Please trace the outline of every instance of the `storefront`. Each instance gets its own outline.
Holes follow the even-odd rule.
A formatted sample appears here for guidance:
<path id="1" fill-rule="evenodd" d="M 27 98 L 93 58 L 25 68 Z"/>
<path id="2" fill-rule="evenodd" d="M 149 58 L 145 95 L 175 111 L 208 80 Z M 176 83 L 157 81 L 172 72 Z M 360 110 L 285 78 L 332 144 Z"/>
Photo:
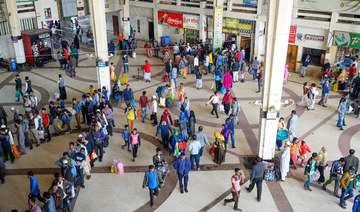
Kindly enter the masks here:
<path id="1" fill-rule="evenodd" d="M 335 54 L 332 54 L 331 59 L 334 64 L 339 63 L 345 68 L 348 68 L 354 60 L 355 55 L 359 55 L 360 53 L 360 34 L 351 33 L 338 31 L 335 31 L 334 38 L 334 42 L 333 51 L 331 51 Z"/>
<path id="2" fill-rule="evenodd" d="M 31 30 L 22 32 L 23 43 L 25 52 L 26 60 L 27 63 L 38 66 L 38 67 L 42 66 L 42 64 L 52 59 L 52 42 L 49 29 L 38 29 L 34 30 Z"/>

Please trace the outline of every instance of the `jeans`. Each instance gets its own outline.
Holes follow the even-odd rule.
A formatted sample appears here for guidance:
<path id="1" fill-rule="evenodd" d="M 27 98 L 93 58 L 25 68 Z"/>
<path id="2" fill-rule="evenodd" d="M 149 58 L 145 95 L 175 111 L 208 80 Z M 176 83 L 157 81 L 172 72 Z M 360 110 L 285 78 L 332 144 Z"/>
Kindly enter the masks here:
<path id="1" fill-rule="evenodd" d="M 211 105 L 213 106 L 213 108 L 211 112 L 212 115 L 214 115 L 214 111 L 215 112 L 217 119 L 219 117 L 218 114 L 217 109 L 217 105 L 219 104 L 216 103 Z"/>
<path id="2" fill-rule="evenodd" d="M 201 155 L 202 157 L 204 146 L 202 146 L 199 151 L 199 155 L 198 153 L 199 157 L 200 160 Z"/>
<path id="3" fill-rule="evenodd" d="M 158 50 L 154 50 L 154 53 L 155 57 L 158 57 L 159 51 Z"/>
<path id="4" fill-rule="evenodd" d="M 137 156 L 138 146 L 138 144 L 134 144 L 136 145 L 132 145 L 132 153 L 134 160 Z"/>
<path id="5" fill-rule="evenodd" d="M 345 201 L 348 199 L 352 198 L 354 195 L 354 189 L 352 188 L 348 189 L 342 189 L 342 192 L 340 198 L 340 204 L 344 204 L 344 200 Z"/>
<path id="6" fill-rule="evenodd" d="M 75 77 L 76 75 L 75 67 L 71 67 L 70 74 L 71 77 Z"/>
<path id="7" fill-rule="evenodd" d="M 343 123 L 345 116 L 341 115 L 339 115 L 339 117 L 338 122 L 336 126 L 339 127 L 341 128 L 339 129 L 343 129 Z"/>
<path id="8" fill-rule="evenodd" d="M 128 73 L 129 71 L 129 64 L 128 63 L 124 63 L 124 73 L 126 73 L 126 69 Z"/>
<path id="9" fill-rule="evenodd" d="M 178 176 L 180 188 L 182 191 L 184 187 L 186 191 L 187 189 L 188 182 L 189 176 L 187 175 L 185 176 L 178 173 Z"/>
<path id="10" fill-rule="evenodd" d="M 154 200 L 153 195 L 156 195 L 157 196 L 159 192 L 158 187 L 152 189 L 150 188 L 149 187 L 150 199 L 151 205 L 155 204 L 154 203 Z"/>
<path id="11" fill-rule="evenodd" d="M 199 161 L 200 159 L 199 154 L 193 155 L 192 153 L 190 156 L 191 165 L 191 169 L 194 169 L 194 159 L 196 163 L 196 166 L 199 170 L 200 166 Z"/>
<path id="12" fill-rule="evenodd" d="M 145 118 L 146 116 L 147 118 L 147 107 L 141 107 L 142 115 L 142 119 L 144 122 Z"/>
<path id="13" fill-rule="evenodd" d="M 130 144 L 129 139 L 126 139 L 124 140 L 125 144 L 121 146 L 123 148 L 127 146 L 128 152 L 130 149 Z"/>
<path id="14" fill-rule="evenodd" d="M 41 196 L 40 194 L 36 195 L 32 194 L 30 195 L 35 198 L 36 197 L 40 202 L 45 203 L 45 201 Z"/>
<path id="15" fill-rule="evenodd" d="M 189 74 L 194 74 L 194 65 L 190 64 L 189 65 Z"/>
<path id="16" fill-rule="evenodd" d="M 341 177 L 341 175 L 335 176 L 331 176 L 330 174 L 330 178 L 323 184 L 323 186 L 325 189 L 327 185 L 331 183 L 333 182 L 331 181 L 335 181 L 334 190 L 334 195 L 338 195 L 339 186 Z"/>
<path id="17" fill-rule="evenodd" d="M 85 169 L 81 168 L 79 167 L 81 166 L 76 166 L 76 170 L 80 177 L 81 181 L 81 185 L 84 185 L 84 177 L 83 170 Z"/>
<path id="18" fill-rule="evenodd" d="M 65 131 L 70 132 L 71 130 L 70 121 L 65 121 L 67 122 L 63 122 L 67 125 L 67 130 Z"/>
<path id="19" fill-rule="evenodd" d="M 11 161 L 15 161 L 13 160 L 15 159 L 13 154 L 12 151 L 11 146 L 6 146 L 4 147 L 3 145 L 3 149 L 5 161 L 7 161 L 9 158 L 9 154 L 10 156 Z"/>
<path id="20" fill-rule="evenodd" d="M 103 147 L 102 140 L 100 144 L 95 144 L 95 151 L 99 158 L 99 160 L 102 160 L 103 154 Z"/>
<path id="21" fill-rule="evenodd" d="M 48 141 L 51 140 L 51 135 L 49 130 L 49 126 L 44 126 L 44 129 L 47 135 Z"/>
<path id="22" fill-rule="evenodd" d="M 25 145 L 28 146 L 32 147 L 32 144 L 29 138 L 28 132 L 24 132 L 25 140 Z"/>
<path id="23" fill-rule="evenodd" d="M 258 78 L 258 92 L 262 92 L 261 91 L 263 80 L 261 77 L 259 80 Z"/>
<path id="24" fill-rule="evenodd" d="M 62 60 L 58 60 L 60 64 L 60 69 L 64 69 L 63 68 Z"/>
<path id="25" fill-rule="evenodd" d="M 318 180 L 319 182 L 324 183 L 325 182 L 324 171 L 325 167 L 323 166 L 318 166 L 318 169 L 320 174 L 320 178 Z"/>
<path id="26" fill-rule="evenodd" d="M 169 145 L 169 134 L 164 134 L 166 135 L 161 134 L 162 140 L 163 145 L 165 149 L 167 149 Z"/>
<path id="27" fill-rule="evenodd" d="M 313 179 L 313 174 L 309 175 L 311 174 L 307 174 L 308 179 L 306 183 L 303 185 L 308 188 L 309 188 Z"/>
<path id="28" fill-rule="evenodd" d="M 177 78 L 172 78 L 173 81 L 174 79 L 175 87 L 176 89 L 177 87 Z"/>
<path id="29" fill-rule="evenodd" d="M 224 106 L 225 113 L 227 116 L 230 110 L 230 103 L 225 103 Z"/>
<path id="30" fill-rule="evenodd" d="M 257 199 L 261 200 L 262 186 L 262 184 L 263 178 L 256 178 L 254 179 L 253 179 L 249 187 L 248 191 L 251 192 L 255 185 L 256 183 L 257 191 Z"/>
<path id="31" fill-rule="evenodd" d="M 235 148 L 235 143 L 234 136 L 234 132 L 230 133 L 232 145 L 232 148 Z"/>
<path id="32" fill-rule="evenodd" d="M 253 73 L 253 80 L 255 80 L 257 75 L 257 70 L 259 69 L 253 69 L 255 68 L 252 69 Z"/>
<path id="33" fill-rule="evenodd" d="M 303 66 L 302 65 L 301 76 L 305 76 L 305 74 L 307 67 Z"/>

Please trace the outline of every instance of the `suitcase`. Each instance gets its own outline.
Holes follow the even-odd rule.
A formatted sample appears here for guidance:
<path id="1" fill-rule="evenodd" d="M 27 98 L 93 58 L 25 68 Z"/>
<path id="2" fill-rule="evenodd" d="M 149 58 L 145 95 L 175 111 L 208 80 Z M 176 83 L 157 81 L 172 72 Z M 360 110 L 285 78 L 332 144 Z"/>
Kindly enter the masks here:
<path id="1" fill-rule="evenodd" d="M 167 98 L 166 101 L 166 108 L 172 108 L 173 106 L 173 100 L 171 98 Z"/>

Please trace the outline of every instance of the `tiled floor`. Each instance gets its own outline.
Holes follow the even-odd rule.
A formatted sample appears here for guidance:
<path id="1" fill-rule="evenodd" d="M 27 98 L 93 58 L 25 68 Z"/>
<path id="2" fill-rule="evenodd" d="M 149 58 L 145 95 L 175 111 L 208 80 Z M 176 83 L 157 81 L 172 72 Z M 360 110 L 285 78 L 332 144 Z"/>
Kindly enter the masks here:
<path id="1" fill-rule="evenodd" d="M 180 194 L 175 172 L 171 171 L 159 196 L 156 200 L 156 211 L 232 211 L 232 205 L 223 206 L 223 198 L 230 198 L 230 178 L 235 167 L 244 168 L 243 157 L 256 154 L 259 117 L 258 109 L 252 106 L 251 101 L 260 100 L 260 94 L 256 94 L 257 84 L 247 75 L 247 82 L 234 84 L 232 90 L 241 103 L 240 125 L 235 128 L 236 149 L 230 149 L 226 156 L 226 162 L 217 168 L 208 153 L 209 147 L 206 146 L 204 155 L 201 159 L 202 169 L 198 172 L 191 172 L 189 183 L 189 194 Z M 152 163 L 152 157 L 155 153 L 155 148 L 161 146 L 160 141 L 154 139 L 155 129 L 147 119 L 144 123 L 136 119 L 135 126 L 140 132 L 143 140 L 137 162 L 132 162 L 130 153 L 120 148 L 123 143 L 120 134 L 126 122 L 123 105 L 113 100 L 116 126 L 102 163 L 97 162 L 91 180 L 86 181 L 86 188 L 80 190 L 73 211 L 150 211 L 148 190 L 141 190 L 143 173 L 148 165 Z M 248 185 L 248 181 L 243 185 L 239 206 L 244 211 L 279 211 L 283 212 L 298 211 L 351 211 L 352 203 L 348 203 L 348 210 L 343 210 L 338 205 L 339 201 L 329 192 L 325 192 L 316 185 L 311 193 L 303 189 L 303 168 L 291 172 L 286 182 L 263 182 L 262 203 L 256 201 L 256 190 L 249 194 L 244 188 Z M 294 105 L 281 111 L 281 116 L 287 117 L 292 109 L 296 109 L 300 115 L 295 135 L 307 141 L 311 151 L 318 152 L 323 145 L 328 148 L 328 161 L 332 161 L 346 155 L 350 146 L 360 153 L 360 147 L 355 143 L 360 137 L 358 120 L 350 115 L 346 117 L 347 126 L 344 132 L 335 127 L 337 118 L 336 110 L 340 95 L 331 91 L 327 109 L 316 105 L 313 112 Z M 29 191 L 29 182 L 25 174 L 27 170 L 34 169 L 43 174 L 38 175 L 41 192 L 46 191 L 50 186 L 56 162 L 67 148 L 69 142 L 74 141 L 79 132 L 56 137 L 50 142 L 36 147 L 13 164 L 6 163 L 9 172 L 4 185 L 0 185 L 0 212 L 7 212 L 16 207 L 19 211 L 25 211 L 27 207 L 27 195 Z M 76 78 L 71 78 L 63 71 L 58 69 L 58 63 L 47 64 L 41 68 L 19 74 L 23 80 L 25 76 L 30 76 L 36 96 L 41 97 L 42 106 L 54 98 L 54 93 L 58 90 L 56 82 L 58 74 L 63 74 L 67 87 L 68 99 L 65 106 L 71 107 L 70 99 L 80 97 L 82 93 L 87 92 L 90 84 L 96 85 L 95 61 L 88 58 L 87 52 L 82 52 Z M 221 114 L 219 120 L 210 114 L 211 107 L 205 105 L 213 91 L 209 89 L 211 82 L 211 75 L 204 76 L 202 90 L 195 89 L 195 76 L 190 74 L 187 80 L 178 78 L 178 83 L 183 82 L 186 86 L 185 91 L 190 100 L 191 108 L 196 114 L 197 126 L 202 125 L 211 143 L 213 139 L 213 132 L 221 130 L 221 126 L 227 116 Z M 154 58 L 148 59 L 152 65 L 152 83 L 146 83 L 142 80 L 136 80 L 133 76 L 137 75 L 137 67 L 144 64 L 145 54 L 139 49 L 136 59 L 130 59 L 130 74 L 127 75 L 137 102 L 143 90 L 147 91 L 149 97 L 155 94 L 156 87 L 163 84 L 161 78 L 164 67 L 161 60 Z M 4 105 L 9 117 L 10 128 L 14 131 L 10 107 L 14 106 L 23 112 L 21 104 L 15 102 L 14 93 L 14 74 L 5 72 L 0 74 L 0 103 Z M 297 74 L 292 74 L 284 88 L 283 98 L 299 100 L 302 90 L 302 83 L 306 81 L 320 83 L 317 79 L 299 78 Z M 109 169 L 114 160 L 122 161 L 125 166 L 125 175 L 111 174 Z M 171 110 L 173 118 L 179 115 L 179 109 L 174 106 Z M 115 56 L 110 60 L 116 65 L 121 57 Z M 172 158 L 168 156 L 168 163 L 172 164 Z M 244 174 L 249 177 L 248 170 L 244 170 Z M 164 110 L 159 108 L 158 116 Z M 326 178 L 330 174 L 327 169 Z"/>

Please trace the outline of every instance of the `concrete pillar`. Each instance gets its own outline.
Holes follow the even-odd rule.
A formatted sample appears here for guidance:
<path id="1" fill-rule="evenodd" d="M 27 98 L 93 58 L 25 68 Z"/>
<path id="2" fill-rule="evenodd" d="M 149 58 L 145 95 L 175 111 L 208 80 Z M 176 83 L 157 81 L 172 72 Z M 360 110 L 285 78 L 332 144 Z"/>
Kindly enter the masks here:
<path id="1" fill-rule="evenodd" d="M 281 99 L 283 84 L 283 80 L 286 58 L 289 33 L 291 21 L 291 16 L 293 5 L 293 1 L 285 0 L 273 0 L 268 3 L 269 5 L 267 21 L 266 34 L 265 63 L 262 93 L 262 105 L 260 111 L 260 121 L 259 138 L 258 155 L 265 160 L 270 160 L 274 157 L 275 151 L 275 144 L 281 103 Z"/>
<path id="2" fill-rule="evenodd" d="M 155 8 L 153 8 L 153 15 L 154 31 L 154 38 L 158 41 L 160 42 L 159 24 L 158 23 L 158 10 L 155 6 Z"/>
<path id="3" fill-rule="evenodd" d="M 17 65 L 18 64 L 24 64 L 26 61 L 23 43 L 21 35 L 19 20 L 17 10 L 17 6 L 16 1 L 12 0 L 7 0 L 5 1 L 7 16 L 8 16 L 8 20 L 11 36 L 11 37 L 14 47 L 16 58 Z"/>
<path id="4" fill-rule="evenodd" d="M 130 17 L 129 0 L 121 0 L 122 16 L 121 20 L 123 28 L 122 29 L 122 34 L 124 38 L 124 39 L 128 39 L 128 36 L 129 38 L 131 32 L 130 31 Z"/>
<path id="5" fill-rule="evenodd" d="M 200 14 L 199 23 L 199 40 L 203 40 L 205 43 L 206 39 L 206 31 L 204 29 L 206 25 L 206 15 L 202 14 Z"/>
<path id="6" fill-rule="evenodd" d="M 339 14 L 340 13 L 333 12 L 331 16 L 331 20 L 330 22 L 328 34 L 327 38 L 327 42 L 326 43 L 328 51 L 327 52 L 325 55 L 325 59 L 329 60 L 330 62 L 331 57 L 331 53 L 332 53 L 331 49 L 333 45 L 333 41 L 334 37 L 333 36 L 335 32 L 334 27 L 337 22 L 337 21 Z"/>
<path id="7" fill-rule="evenodd" d="M 111 90 L 110 77 L 108 62 L 108 56 L 107 37 L 106 24 L 105 9 L 105 5 L 104 0 L 89 0 L 90 7 L 91 23 L 93 32 L 96 63 L 97 68 L 98 86 L 99 88 L 105 86 L 109 91 Z"/>
<path id="8" fill-rule="evenodd" d="M 233 1 L 234 0 L 228 0 L 227 3 L 227 11 L 231 12 L 232 11 Z"/>
<path id="9" fill-rule="evenodd" d="M 222 33 L 223 11 L 224 0 L 214 0 L 213 4 L 214 9 L 213 14 L 213 34 L 214 32 L 213 39 L 213 48 L 214 50 L 222 46 Z M 221 16 L 217 15 L 221 13 Z M 217 19 L 218 16 L 218 21 Z M 216 9 L 217 8 L 219 9 Z"/>
<path id="10" fill-rule="evenodd" d="M 258 19 L 255 24 L 254 37 L 254 52 L 253 57 L 257 57 L 259 60 L 260 62 L 260 55 L 263 54 L 265 46 L 264 45 L 265 34 L 264 33 L 265 22 L 264 22 L 259 19 Z"/>

